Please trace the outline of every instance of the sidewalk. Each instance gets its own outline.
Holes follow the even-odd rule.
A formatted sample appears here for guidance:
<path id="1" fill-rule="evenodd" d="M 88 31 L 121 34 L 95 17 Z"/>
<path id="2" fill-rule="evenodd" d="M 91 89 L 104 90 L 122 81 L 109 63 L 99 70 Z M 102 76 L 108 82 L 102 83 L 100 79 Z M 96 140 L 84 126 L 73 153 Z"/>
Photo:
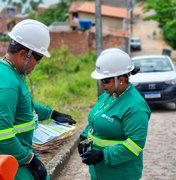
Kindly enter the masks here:
<path id="1" fill-rule="evenodd" d="M 65 140 L 63 144 L 58 147 L 58 151 L 56 155 L 47 163 L 44 156 L 41 157 L 42 160 L 46 166 L 49 176 L 50 174 L 51 180 L 55 180 L 59 176 L 61 171 L 62 171 L 69 161 L 70 159 L 70 157 L 73 153 L 77 146 L 77 142 L 79 138 L 80 134 L 86 126 L 87 125 L 87 121 L 85 119 L 85 123 L 82 126 L 78 127 L 78 129 L 76 133 L 71 137 L 69 139 Z M 61 180 L 64 180 L 62 179 L 58 178 Z M 76 180 L 75 178 L 74 180 Z M 76 153 L 77 155 L 77 152 Z M 77 172 L 76 173 L 77 175 Z"/>

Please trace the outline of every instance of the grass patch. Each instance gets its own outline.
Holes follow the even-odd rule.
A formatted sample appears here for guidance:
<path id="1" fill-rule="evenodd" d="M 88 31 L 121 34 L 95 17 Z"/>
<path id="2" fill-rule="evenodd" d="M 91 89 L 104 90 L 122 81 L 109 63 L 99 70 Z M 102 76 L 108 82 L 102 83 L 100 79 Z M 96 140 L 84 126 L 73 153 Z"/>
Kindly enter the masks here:
<path id="1" fill-rule="evenodd" d="M 82 121 L 86 120 L 91 106 L 94 104 L 97 99 L 97 89 L 96 80 L 92 79 L 90 75 L 93 70 L 95 66 L 96 56 L 94 52 L 91 52 L 85 55 L 80 56 L 76 57 L 70 54 L 66 47 L 64 46 L 57 51 L 55 50 L 51 52 L 51 58 L 42 60 L 41 62 L 35 69 L 26 79 L 30 89 L 33 99 L 37 101 L 42 104 L 51 106 L 52 108 L 65 113 L 69 114 L 76 120 L 78 125 L 82 123 Z"/>

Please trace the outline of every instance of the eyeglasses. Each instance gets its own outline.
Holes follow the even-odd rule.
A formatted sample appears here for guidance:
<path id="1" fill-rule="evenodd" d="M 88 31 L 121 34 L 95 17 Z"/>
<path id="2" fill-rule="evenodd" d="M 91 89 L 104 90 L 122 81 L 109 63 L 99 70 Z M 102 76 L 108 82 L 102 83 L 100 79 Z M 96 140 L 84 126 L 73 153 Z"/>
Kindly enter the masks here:
<path id="1" fill-rule="evenodd" d="M 104 84 L 109 84 L 111 79 L 112 78 L 104 78 L 106 79 L 101 79 L 101 82 Z"/>
<path id="2" fill-rule="evenodd" d="M 37 62 L 40 61 L 43 57 L 43 55 L 40 55 L 33 51 L 32 54 Z"/>

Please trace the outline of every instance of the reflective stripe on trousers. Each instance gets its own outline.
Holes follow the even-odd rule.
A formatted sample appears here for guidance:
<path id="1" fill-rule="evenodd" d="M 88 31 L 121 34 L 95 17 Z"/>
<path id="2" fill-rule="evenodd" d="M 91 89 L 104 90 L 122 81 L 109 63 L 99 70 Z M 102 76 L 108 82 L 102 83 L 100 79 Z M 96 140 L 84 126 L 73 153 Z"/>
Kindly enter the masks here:
<path id="1" fill-rule="evenodd" d="M 93 144 L 97 145 L 95 146 L 104 147 L 112 147 L 118 144 L 122 144 L 123 145 L 128 149 L 134 154 L 137 156 L 139 155 L 142 150 L 136 143 L 129 138 L 127 138 L 127 139 L 123 141 L 113 140 L 101 139 L 95 136 L 94 136 L 89 132 L 88 131 L 88 136 L 93 142 Z"/>
<path id="2" fill-rule="evenodd" d="M 5 130 L 0 130 L 0 140 L 4 140 L 12 138 L 17 134 L 29 131 L 34 129 L 35 128 L 35 124 L 33 119 L 32 121 L 18 125 L 16 125 L 12 128 L 4 129 Z"/>

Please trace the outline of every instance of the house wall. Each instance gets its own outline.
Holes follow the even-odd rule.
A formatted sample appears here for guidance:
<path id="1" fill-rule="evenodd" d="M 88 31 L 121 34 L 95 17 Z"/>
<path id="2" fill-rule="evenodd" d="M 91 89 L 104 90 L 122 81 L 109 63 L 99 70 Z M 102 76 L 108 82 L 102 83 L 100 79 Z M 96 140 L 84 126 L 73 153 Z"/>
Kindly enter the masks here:
<path id="1" fill-rule="evenodd" d="M 9 22 L 9 18 L 5 17 L 2 15 L 0 15 L 0 32 L 6 32 L 7 30 L 7 23 Z"/>
<path id="2" fill-rule="evenodd" d="M 95 15 L 94 14 L 86 13 L 79 12 L 79 17 L 77 18 L 82 19 L 88 19 L 94 22 L 95 22 Z"/>
<path id="3" fill-rule="evenodd" d="M 114 18 L 110 17 L 103 16 L 102 19 L 102 26 L 104 30 L 109 29 L 123 29 L 123 19 Z"/>
<path id="4" fill-rule="evenodd" d="M 0 14 L 0 32 L 8 32 L 7 24 L 12 20 L 16 20 L 15 21 L 16 24 L 21 21 L 25 19 L 26 19 L 26 17 L 22 18 L 16 18 L 18 17 L 13 18 L 15 17 L 11 15 L 5 16 L 2 14 Z"/>
<path id="5" fill-rule="evenodd" d="M 123 19 L 116 18 L 104 16 L 102 16 L 102 26 L 103 30 L 112 29 L 123 29 L 123 23 L 124 25 L 123 20 Z M 95 15 L 86 13 L 79 12 L 79 19 L 89 19 L 93 22 L 95 22 Z"/>

